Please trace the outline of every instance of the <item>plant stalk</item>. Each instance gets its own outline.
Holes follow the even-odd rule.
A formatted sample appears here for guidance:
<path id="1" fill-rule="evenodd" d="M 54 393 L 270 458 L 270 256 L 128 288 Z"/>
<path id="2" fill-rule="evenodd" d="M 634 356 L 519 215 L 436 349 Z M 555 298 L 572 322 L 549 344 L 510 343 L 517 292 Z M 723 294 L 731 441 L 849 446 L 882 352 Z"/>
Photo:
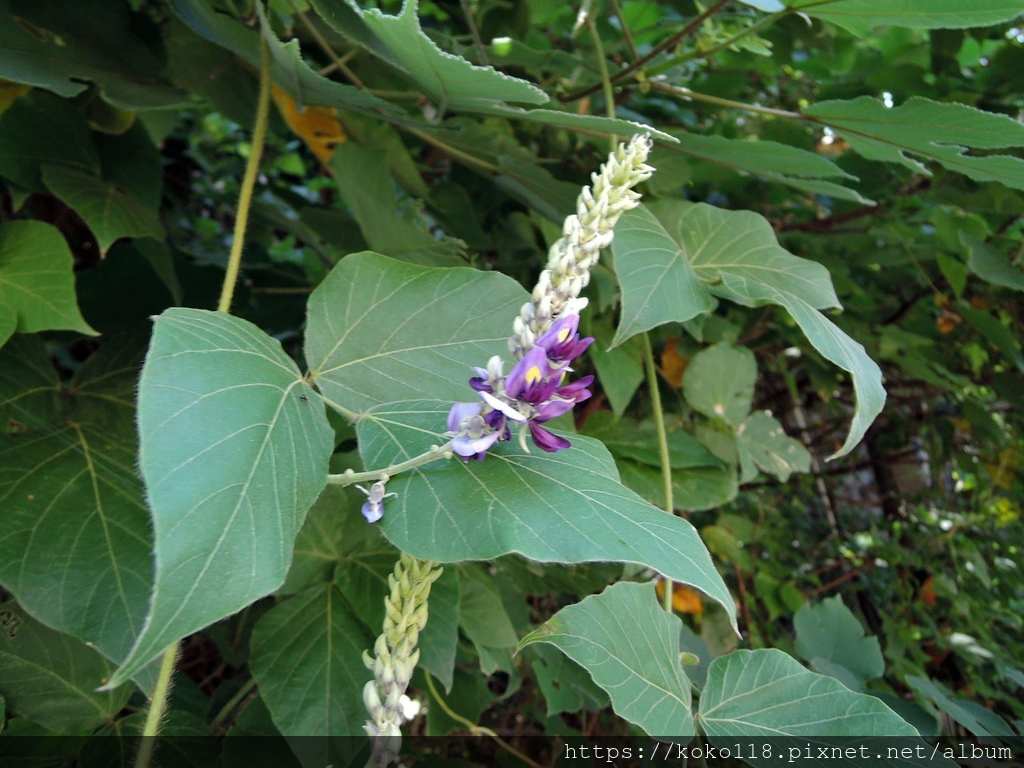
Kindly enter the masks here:
<path id="1" fill-rule="evenodd" d="M 261 64 L 260 71 L 260 89 L 249 157 L 247 161 L 240 191 L 233 234 L 233 238 L 220 298 L 217 309 L 222 312 L 230 312 L 233 295 L 239 272 L 252 197 L 262 155 L 267 130 L 271 85 L 271 63 L 268 45 L 261 36 L 260 51 Z"/>
<path id="2" fill-rule="evenodd" d="M 135 763 L 135 768 L 148 768 L 155 745 L 156 737 L 158 736 L 167 707 L 173 673 L 179 650 L 179 646 L 176 642 L 164 654 L 153 695 L 147 715 Z"/>

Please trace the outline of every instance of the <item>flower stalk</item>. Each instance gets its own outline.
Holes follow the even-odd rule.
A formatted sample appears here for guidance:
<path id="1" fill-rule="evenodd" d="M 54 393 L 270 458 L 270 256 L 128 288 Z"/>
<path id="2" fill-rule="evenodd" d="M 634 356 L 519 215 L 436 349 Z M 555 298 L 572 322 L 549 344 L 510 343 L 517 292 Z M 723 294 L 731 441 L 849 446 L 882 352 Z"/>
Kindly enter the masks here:
<path id="1" fill-rule="evenodd" d="M 402 701 L 419 658 L 419 651 L 416 647 L 419 634 L 426 625 L 428 616 L 428 599 L 431 586 L 444 571 L 433 562 L 420 560 L 403 552 L 388 580 L 390 592 L 385 601 L 385 616 L 382 633 L 376 640 L 372 654 L 364 652 L 364 663 L 374 676 L 364 687 L 363 699 L 370 717 L 363 729 L 373 738 L 373 754 L 367 768 L 385 768 L 397 759 L 401 744 L 401 726 L 405 719 Z"/>

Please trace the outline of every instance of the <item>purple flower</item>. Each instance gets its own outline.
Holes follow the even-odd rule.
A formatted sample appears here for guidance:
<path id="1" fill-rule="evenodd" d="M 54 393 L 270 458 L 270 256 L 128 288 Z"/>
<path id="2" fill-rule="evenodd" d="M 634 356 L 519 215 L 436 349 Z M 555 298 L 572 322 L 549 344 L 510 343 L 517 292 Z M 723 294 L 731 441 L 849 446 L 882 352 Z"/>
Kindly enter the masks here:
<path id="1" fill-rule="evenodd" d="M 544 349 L 536 345 L 516 365 L 508 376 L 505 384 L 507 397 L 536 406 L 547 400 L 554 393 L 561 381 L 565 371 L 557 371 L 553 369 Z"/>
<path id="2" fill-rule="evenodd" d="M 555 322 L 536 342 L 537 347 L 543 348 L 553 366 L 560 367 L 566 365 L 585 351 L 595 339 L 591 338 L 580 339 L 578 332 L 579 315 L 575 314 L 567 314 Z"/>
<path id="3" fill-rule="evenodd" d="M 534 421 L 529 421 L 529 427 L 534 443 L 543 450 L 550 453 L 553 453 L 563 449 L 571 447 L 570 441 L 554 434 Z"/>
<path id="4" fill-rule="evenodd" d="M 451 443 L 453 451 L 466 461 L 476 458 L 481 461 L 490 447 L 502 437 L 503 430 L 493 428 L 482 414 L 483 407 L 481 403 L 455 403 L 449 413 L 447 421 L 449 432 L 455 436 Z"/>

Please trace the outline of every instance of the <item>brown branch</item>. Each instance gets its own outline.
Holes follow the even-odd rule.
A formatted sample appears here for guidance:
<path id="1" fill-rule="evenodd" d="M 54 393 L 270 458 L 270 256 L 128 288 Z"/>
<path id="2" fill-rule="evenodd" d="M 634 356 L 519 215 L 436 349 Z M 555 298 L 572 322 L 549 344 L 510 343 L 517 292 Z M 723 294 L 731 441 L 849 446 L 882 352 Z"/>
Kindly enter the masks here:
<path id="1" fill-rule="evenodd" d="M 694 31 L 706 20 L 719 12 L 731 0 L 719 0 L 693 19 L 681 30 L 664 41 L 653 49 L 647 54 L 610 77 L 610 83 L 616 83 L 641 69 L 658 55 L 671 48 Z M 572 102 L 593 94 L 601 90 L 603 86 L 602 81 L 588 87 L 572 93 L 558 96 L 559 101 L 563 103 Z"/>

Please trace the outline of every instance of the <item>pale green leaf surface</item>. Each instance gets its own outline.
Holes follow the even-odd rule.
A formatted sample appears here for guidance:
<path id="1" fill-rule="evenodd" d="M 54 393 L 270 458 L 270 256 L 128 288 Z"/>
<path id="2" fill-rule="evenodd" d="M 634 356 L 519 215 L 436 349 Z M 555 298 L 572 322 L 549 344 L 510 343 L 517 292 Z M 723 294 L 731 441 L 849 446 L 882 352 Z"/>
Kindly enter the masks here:
<path id="1" fill-rule="evenodd" d="M 805 740 L 826 737 L 917 736 L 917 732 L 875 697 L 852 692 L 835 679 L 810 672 L 785 653 L 772 648 L 754 651 L 738 650 L 714 660 L 710 666 L 705 687 L 702 692 L 698 717 L 699 724 L 715 744 L 726 744 L 722 737 L 748 736 L 759 737 L 798 736 Z"/>
<path id="2" fill-rule="evenodd" d="M 417 0 L 405 0 L 399 15 L 387 15 L 376 9 L 362 11 L 362 19 L 366 26 L 388 49 L 391 61 L 401 68 L 422 90 L 439 109 L 468 110 L 507 101 L 520 103 L 543 104 L 549 100 L 547 95 L 538 87 L 527 81 L 508 76 L 490 67 L 476 66 L 461 57 L 442 51 L 421 29 L 417 15 Z"/>
<path id="3" fill-rule="evenodd" d="M 135 238 L 148 237 L 163 241 L 165 234 L 157 214 L 147 203 L 118 189 L 111 183 L 89 174 L 61 166 L 43 166 L 43 180 L 51 191 L 79 214 L 96 236 L 102 253 L 106 253 L 115 240 L 125 237 Z"/>
<path id="4" fill-rule="evenodd" d="M 451 239 L 438 239 L 429 231 L 424 221 L 417 223 L 404 217 L 398 210 L 394 187 L 388 169 L 386 151 L 365 148 L 354 142 L 346 142 L 335 147 L 331 165 L 340 195 L 357 220 L 364 237 L 371 249 L 398 260 L 433 267 L 462 265 L 460 241 Z"/>
<path id="5" fill-rule="evenodd" d="M 652 736 L 692 736 L 694 732 L 690 684 L 679 661 L 680 620 L 660 608 L 652 585 L 621 582 L 560 611 L 539 628 L 524 638 L 519 647 L 538 642 L 551 643 L 589 671 L 596 683 L 610 695 L 612 705 L 617 714 L 635 724 Z"/>
<path id="6" fill-rule="evenodd" d="M 861 36 L 876 26 L 892 26 L 922 29 L 957 29 L 988 26 L 1011 20 L 1023 14 L 1019 0 L 925 0 L 789 0 L 788 5 L 812 16 L 834 23 Z"/>
<path id="7" fill-rule="evenodd" d="M 497 273 L 486 273 L 466 268 L 434 269 L 407 264 L 369 252 L 344 257 L 312 294 L 308 304 L 306 357 L 313 378 L 328 399 L 358 413 L 376 404 L 423 397 L 462 401 L 476 399 L 468 383 L 472 366 L 484 366 L 493 354 L 509 356 L 507 341 L 520 306 L 530 297 L 513 279 Z"/>
<path id="8" fill-rule="evenodd" d="M 19 336 L 0 353 L 0 415 L 11 434 L 0 435 L 0 582 L 17 597 L 24 609 L 46 624 L 93 645 L 116 662 L 126 657 L 145 619 L 152 582 L 152 542 L 142 484 L 137 475 L 134 398 L 144 340 L 110 336 L 102 348 L 82 366 L 71 381 L 62 385 L 39 337 Z"/>
<path id="9" fill-rule="evenodd" d="M 811 179 L 798 179 L 786 176 L 770 174 L 767 178 L 811 195 L 830 197 L 839 200 L 845 200 L 865 205 L 876 205 L 875 201 L 864 197 L 858 191 L 827 180 Z"/>
<path id="10" fill-rule="evenodd" d="M 1006 155 L 974 155 L 966 152 L 972 149 L 994 149 L 1024 146 L 1024 125 L 1005 115 L 986 112 L 959 103 L 940 103 L 916 96 L 893 108 L 886 108 L 882 101 L 865 95 L 852 100 L 820 102 L 805 109 L 803 114 L 829 126 L 845 139 L 852 148 L 868 159 L 902 164 L 918 173 L 928 173 L 923 164 L 909 155 L 938 162 L 949 170 L 959 172 L 977 181 L 996 181 L 1013 188 L 1024 189 L 1024 160 Z"/>
<path id="11" fill-rule="evenodd" d="M 307 512 L 324 486 L 334 437 L 321 402 L 277 342 L 246 321 L 221 313 L 173 307 L 158 317 L 139 387 L 140 464 L 150 501 L 155 542 L 156 574 L 149 615 L 131 654 L 118 671 L 118 680 L 130 674 L 178 639 L 240 609 L 281 586 L 288 569 L 296 536 Z"/>
<path id="12" fill-rule="evenodd" d="M 595 710 L 608 706 L 610 702 L 604 691 L 597 686 L 588 672 L 553 646 L 540 643 L 531 643 L 532 656 L 531 665 L 540 691 L 544 698 L 548 717 L 564 712 L 576 713 L 582 709 Z"/>
<path id="13" fill-rule="evenodd" d="M 448 562 L 490 559 L 515 552 L 536 561 L 570 563 L 610 561 L 641 564 L 703 591 L 726 608 L 735 622 L 734 603 L 695 530 L 687 521 L 659 510 L 619 483 L 616 467 L 608 451 L 595 439 L 572 435 L 572 448 L 550 455 L 535 448 L 525 454 L 515 440 L 497 444 L 483 462 L 439 462 L 393 478 L 387 489 L 397 493 L 380 525 L 386 536 L 401 549 L 422 558 Z M 440 444 L 450 401 L 411 401 L 383 405 L 368 412 L 357 424 L 361 451 L 367 466 L 386 466 L 426 451 L 431 444 Z"/>
<path id="14" fill-rule="evenodd" d="M 1013 264 L 1005 255 L 988 244 L 962 232 L 959 239 L 968 250 L 967 268 L 979 277 L 993 284 L 1024 292 L 1024 272 L 1020 267 Z"/>
<path id="15" fill-rule="evenodd" d="M 529 110 L 499 105 L 480 105 L 475 112 L 572 129 L 576 128 L 597 132 L 613 134 L 626 141 L 635 134 L 648 134 L 664 141 L 675 142 L 675 137 L 650 125 L 620 118 L 614 118 L 598 115 L 588 115 L 567 111 L 547 109 L 533 109 Z"/>
<path id="16" fill-rule="evenodd" d="M 763 471 L 773 475 L 785 483 L 794 472 L 807 473 L 811 468 L 811 455 L 800 441 L 787 435 L 779 422 L 765 411 L 759 411 L 750 415 L 736 430 L 737 446 L 741 465 L 744 469 L 744 477 L 753 477 L 751 464 L 755 465 Z"/>
<path id="17" fill-rule="evenodd" d="M 113 665 L 98 652 L 73 637 L 53 630 L 34 620 L 12 601 L 0 603 L 0 693 L 12 709 L 54 732 L 71 732 L 91 729 L 111 720 L 125 704 L 132 691 L 132 685 L 101 693 L 96 691 L 113 670 Z"/>
<path id="18" fill-rule="evenodd" d="M 32 333 L 44 330 L 69 330 L 92 334 L 93 330 L 85 321 L 78 308 L 73 270 L 73 257 L 61 233 L 52 225 L 35 221 L 12 221 L 0 226 L 0 302 L 18 314 L 17 332 Z"/>
<path id="19" fill-rule="evenodd" d="M 844 455 L 854 448 L 884 405 L 885 392 L 881 382 L 881 371 L 859 343 L 849 337 L 817 310 L 839 306 L 828 271 L 819 264 L 793 256 L 779 246 L 768 222 L 755 213 L 724 211 L 704 204 L 658 203 L 652 210 L 666 226 L 674 224 L 681 245 L 690 256 L 692 265 L 699 278 L 707 283 L 714 294 L 748 306 L 772 303 L 785 307 L 818 352 L 851 375 L 856 396 L 856 405 L 847 439 L 831 459 Z"/>
<path id="20" fill-rule="evenodd" d="M 671 321 L 682 322 L 711 310 L 711 296 L 698 279 L 687 256 L 655 217 L 643 206 L 624 214 L 616 225 L 612 247 L 616 273 L 622 292 L 622 313 L 612 345 L 617 346 L 633 336 Z"/>
<path id="21" fill-rule="evenodd" d="M 686 370 L 683 382 L 683 392 L 687 401 L 694 409 L 710 418 L 723 420 L 734 427 L 739 427 L 750 412 L 757 372 L 757 364 L 753 353 L 745 347 L 734 347 L 723 341 L 699 352 L 694 356 Z"/>
<path id="22" fill-rule="evenodd" d="M 840 664 L 854 674 L 861 683 L 881 676 L 884 671 L 884 662 L 877 637 L 866 636 L 863 625 L 837 595 L 813 605 L 805 604 L 794 616 L 794 628 L 796 632 L 795 651 L 807 661 L 817 658 L 822 658 Z"/>
<path id="23" fill-rule="evenodd" d="M 372 647 L 373 639 L 345 602 L 338 588 L 331 583 L 312 588 L 272 608 L 256 625 L 251 640 L 252 655 L 251 668 L 277 728 L 286 736 L 355 736 L 364 734 L 362 728 L 368 717 L 361 695 L 364 684 L 373 677 L 362 662 L 362 652 Z"/>

